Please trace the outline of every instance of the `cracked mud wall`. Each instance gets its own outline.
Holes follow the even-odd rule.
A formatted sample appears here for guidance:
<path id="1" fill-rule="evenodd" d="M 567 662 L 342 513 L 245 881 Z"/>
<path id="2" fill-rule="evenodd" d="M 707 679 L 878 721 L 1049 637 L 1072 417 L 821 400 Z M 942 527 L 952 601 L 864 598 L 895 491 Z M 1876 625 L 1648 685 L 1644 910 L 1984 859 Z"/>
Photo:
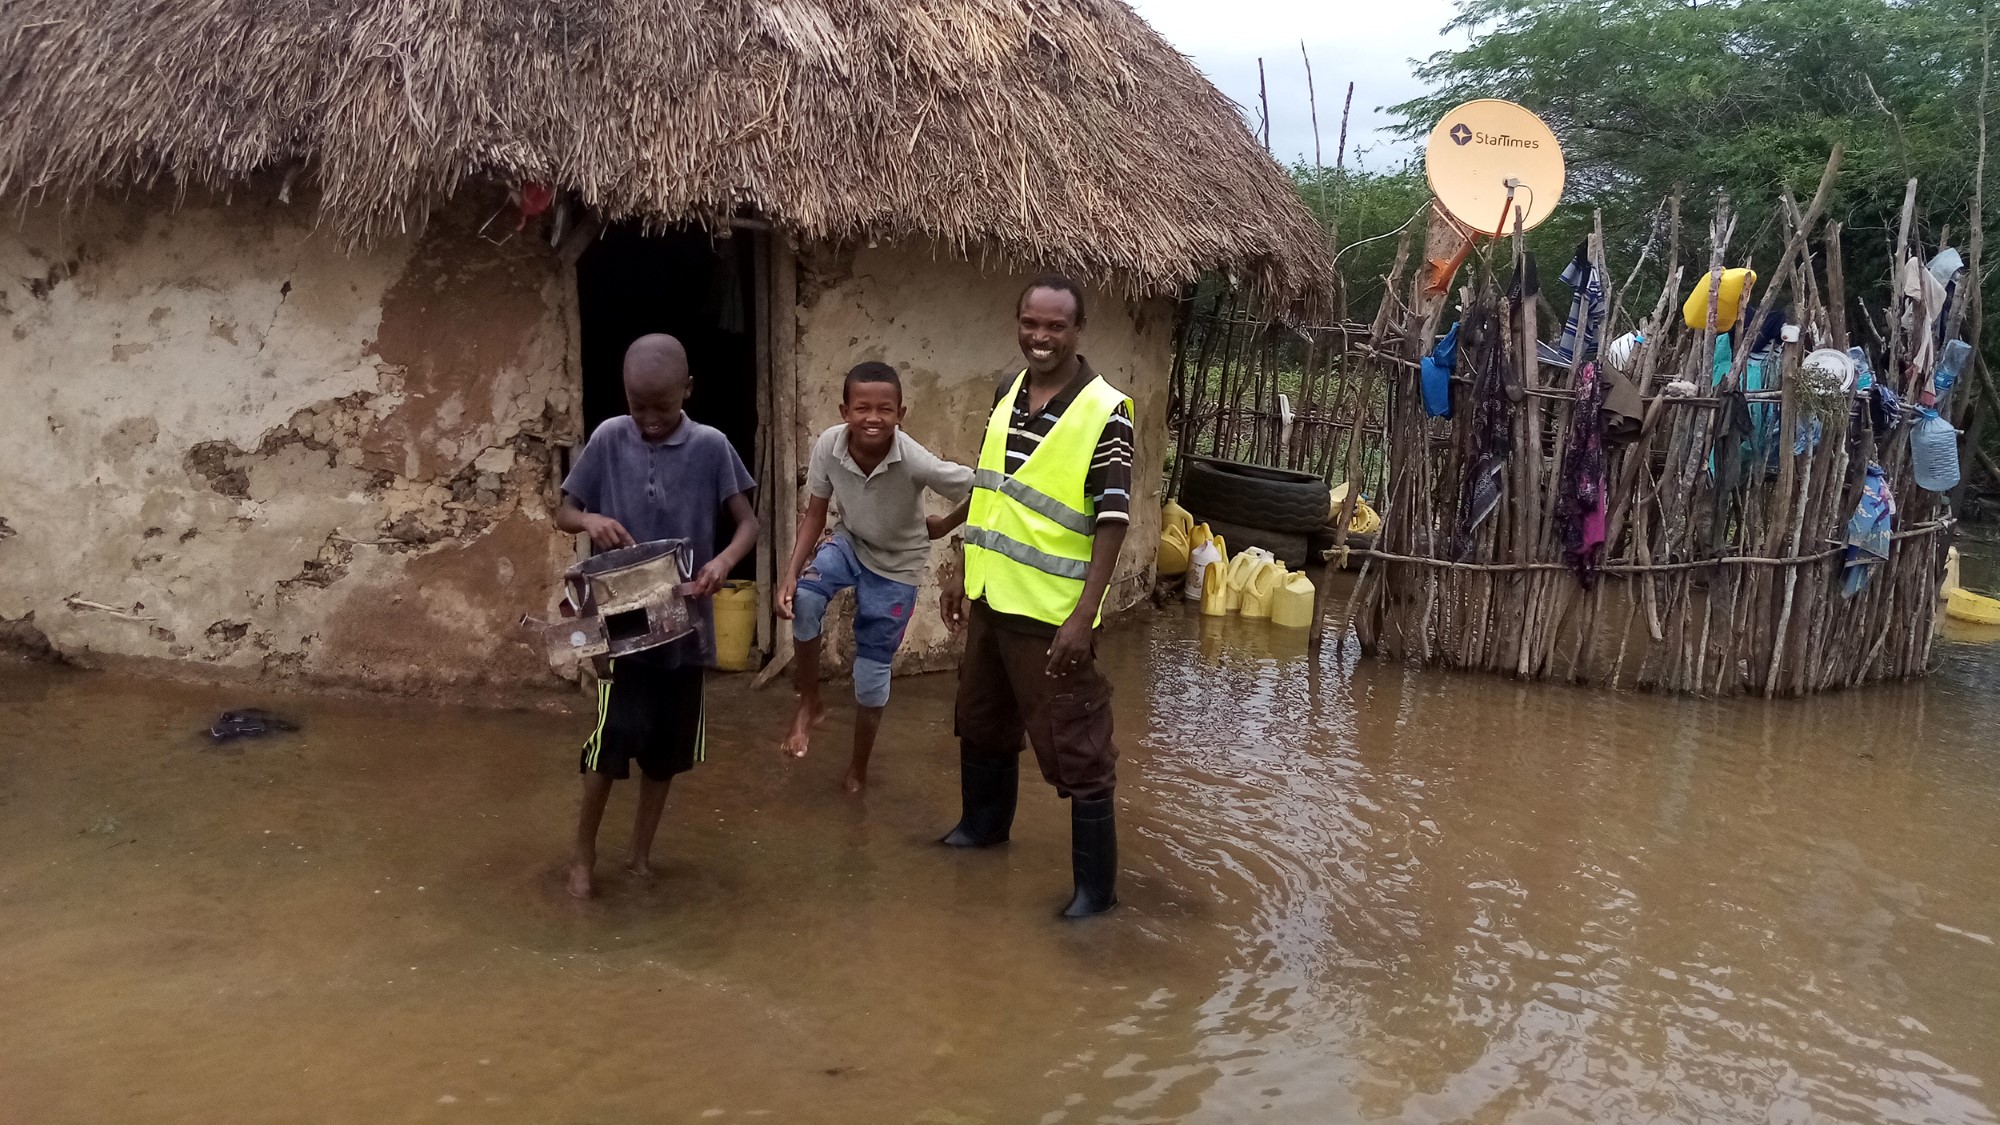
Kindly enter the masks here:
<path id="1" fill-rule="evenodd" d="M 1022 369 L 1014 325 L 1015 298 L 1032 274 L 983 269 L 925 244 L 863 248 L 819 245 L 800 251 L 797 372 L 800 470 L 814 435 L 838 422 L 842 375 L 854 364 L 870 360 L 894 364 L 903 379 L 908 433 L 940 456 L 974 465 L 998 378 Z M 1079 349 L 1097 371 L 1134 399 L 1136 439 L 1132 522 L 1109 600 L 1118 608 L 1130 607 L 1149 590 L 1159 534 L 1163 464 L 1169 444 L 1166 416 L 1172 350 L 1173 302 L 1166 298 L 1135 302 L 1093 287 L 1087 294 L 1087 322 Z M 948 548 L 935 543 L 914 616 L 897 660 L 897 671 L 929 670 L 954 665 L 956 649 L 938 614 L 935 574 Z M 851 629 L 842 598 L 828 633 L 836 656 L 851 657 Z M 931 511 L 945 509 L 933 497 Z"/>
<path id="2" fill-rule="evenodd" d="M 476 199 L 434 220 L 424 236 L 350 254 L 313 225 L 310 203 L 278 204 L 268 192 L 231 202 L 152 195 L 72 211 L 33 207 L 0 229 L 0 368 L 10 399 L 0 423 L 0 595 L 0 641 L 87 664 L 131 660 L 412 692 L 470 695 L 558 683 L 514 628 L 522 612 L 543 612 L 572 546 L 549 525 L 556 446 L 575 435 L 572 284 L 551 250 L 530 235 L 496 245 L 474 233 L 499 200 Z"/>

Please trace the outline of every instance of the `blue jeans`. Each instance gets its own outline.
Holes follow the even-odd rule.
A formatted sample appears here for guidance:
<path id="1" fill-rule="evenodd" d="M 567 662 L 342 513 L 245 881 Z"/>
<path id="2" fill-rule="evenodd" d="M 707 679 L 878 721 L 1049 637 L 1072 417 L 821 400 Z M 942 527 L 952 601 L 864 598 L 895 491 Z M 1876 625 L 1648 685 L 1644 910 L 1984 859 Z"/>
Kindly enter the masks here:
<path id="1" fill-rule="evenodd" d="M 820 548 L 798 581 L 794 596 L 793 636 L 796 641 L 810 641 L 821 637 L 827 605 L 840 590 L 856 589 L 854 685 L 857 705 L 870 708 L 884 707 L 889 697 L 891 661 L 901 642 L 916 601 L 917 587 L 878 575 L 861 564 L 846 536 L 839 534 Z"/>

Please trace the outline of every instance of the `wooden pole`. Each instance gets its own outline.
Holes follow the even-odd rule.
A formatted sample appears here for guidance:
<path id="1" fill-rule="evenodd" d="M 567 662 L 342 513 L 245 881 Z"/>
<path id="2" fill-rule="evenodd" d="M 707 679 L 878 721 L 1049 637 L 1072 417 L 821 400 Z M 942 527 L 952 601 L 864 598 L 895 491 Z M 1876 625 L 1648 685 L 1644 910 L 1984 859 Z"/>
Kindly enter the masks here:
<path id="1" fill-rule="evenodd" d="M 1786 286 L 1793 261 L 1802 251 L 1807 237 L 1822 215 L 1830 199 L 1831 189 L 1839 173 L 1844 153 L 1844 143 L 1836 143 L 1830 153 L 1817 189 L 1803 221 L 1796 226 L 1789 237 L 1772 280 L 1757 307 L 1755 316 L 1747 322 L 1748 333 L 1754 335 Z M 1726 383 L 1731 390 L 1737 386 L 1749 358 L 1750 348 L 1737 349 Z M 1913 200 L 1915 180 L 1911 180 L 1910 192 Z"/>
<path id="2" fill-rule="evenodd" d="M 1259 82 L 1259 96 L 1262 118 L 1261 127 L 1263 147 L 1267 154 L 1271 152 L 1270 133 L 1270 112 L 1266 85 L 1264 59 L 1260 56 L 1258 60 Z"/>
<path id="3" fill-rule="evenodd" d="M 801 440 L 797 370 L 797 318 L 798 306 L 797 257 L 788 235 L 781 228 L 771 231 L 768 332 L 771 381 L 770 401 L 773 407 L 771 476 L 763 487 L 773 492 L 771 532 L 775 559 L 789 560 L 794 549 L 799 511 L 798 494 Z M 790 629 L 776 629 L 775 652 L 752 686 L 761 687 L 780 674 L 791 661 L 793 649 Z"/>
<path id="4" fill-rule="evenodd" d="M 1826 303 L 1832 346 L 1845 352 L 1850 346 L 1845 307 L 1844 266 L 1842 259 L 1842 223 L 1829 221 L 1824 240 L 1827 281 Z"/>

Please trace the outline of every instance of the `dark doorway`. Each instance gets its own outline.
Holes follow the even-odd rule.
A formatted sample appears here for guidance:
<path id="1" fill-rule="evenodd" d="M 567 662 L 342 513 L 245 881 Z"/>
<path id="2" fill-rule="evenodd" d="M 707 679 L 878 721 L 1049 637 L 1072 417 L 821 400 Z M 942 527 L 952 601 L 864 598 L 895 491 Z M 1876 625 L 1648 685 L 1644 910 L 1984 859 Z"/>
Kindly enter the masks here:
<path id="1" fill-rule="evenodd" d="M 723 431 L 752 472 L 756 472 L 758 356 L 755 340 L 757 302 L 755 240 L 746 234 L 721 239 L 701 230 L 679 229 L 647 234 L 634 224 L 611 226 L 581 257 L 577 266 L 584 418 L 588 434 L 604 419 L 626 412 L 622 386 L 622 354 L 634 338 L 650 333 L 668 333 L 681 341 L 687 352 L 695 386 L 687 407 L 688 417 Z M 753 578 L 755 551 L 738 566 L 735 577 Z M 719 545 L 731 533 L 726 515 L 718 529 Z"/>

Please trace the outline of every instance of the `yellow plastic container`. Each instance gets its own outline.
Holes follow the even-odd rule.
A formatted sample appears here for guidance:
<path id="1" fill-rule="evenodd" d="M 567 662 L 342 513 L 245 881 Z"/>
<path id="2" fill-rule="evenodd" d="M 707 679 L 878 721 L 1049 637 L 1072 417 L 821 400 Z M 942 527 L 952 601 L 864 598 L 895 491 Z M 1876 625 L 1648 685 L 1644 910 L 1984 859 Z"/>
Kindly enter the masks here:
<path id="1" fill-rule="evenodd" d="M 1185 531 L 1176 526 L 1169 525 L 1163 529 L 1156 552 L 1156 571 L 1160 577 L 1176 577 L 1186 573 L 1190 564 L 1190 545 Z"/>
<path id="2" fill-rule="evenodd" d="M 756 631 L 757 591 L 755 582 L 746 580 L 730 580 L 713 597 L 716 657 L 717 667 L 726 671 L 748 671 L 752 669 L 752 652 Z"/>
<path id="3" fill-rule="evenodd" d="M 1720 291 L 1716 301 L 1717 331 L 1728 331 L 1734 327 L 1746 298 L 1758 279 L 1755 271 L 1743 268 L 1724 270 L 1722 274 Z M 1683 306 L 1684 321 L 1689 328 L 1699 330 L 1705 328 L 1713 276 L 1713 272 L 1704 274 Z"/>
<path id="4" fill-rule="evenodd" d="M 1156 569 L 1158 576 L 1175 577 L 1185 574 L 1189 570 L 1191 549 L 1202 540 L 1195 538 L 1196 526 L 1191 516 L 1175 502 L 1169 501 L 1162 509 L 1162 531 L 1156 557 Z"/>
<path id="5" fill-rule="evenodd" d="M 1212 562 L 1205 567 L 1200 610 L 1203 615 L 1219 617 L 1227 614 L 1228 581 L 1224 565 L 1218 562 Z"/>
<path id="6" fill-rule="evenodd" d="M 1282 563 L 1272 560 L 1250 571 L 1241 595 L 1239 611 L 1246 618 L 1268 618 L 1272 617 L 1274 596 L 1285 580 L 1286 570 Z"/>
<path id="7" fill-rule="evenodd" d="M 1226 578 L 1225 613 L 1235 613 L 1240 611 L 1244 594 L 1254 574 L 1269 557 L 1263 552 L 1253 549 L 1247 549 L 1229 561 L 1225 574 Z"/>
<path id="8" fill-rule="evenodd" d="M 1946 609 L 1947 614 L 1956 620 L 1985 625 L 2000 625 L 2000 600 L 1959 588 L 1954 588 L 1949 592 Z"/>
<path id="9" fill-rule="evenodd" d="M 1305 573 L 1289 573 L 1276 589 L 1271 600 L 1271 619 L 1274 625 L 1289 628 L 1306 628 L 1312 624 L 1315 587 Z"/>
<path id="10" fill-rule="evenodd" d="M 1349 523 L 1349 535 L 1372 535 L 1380 530 L 1381 520 L 1378 514 L 1362 499 L 1357 496 Z M 1329 526 L 1336 526 L 1340 509 L 1347 496 L 1349 485 L 1345 481 L 1330 490 Z"/>

